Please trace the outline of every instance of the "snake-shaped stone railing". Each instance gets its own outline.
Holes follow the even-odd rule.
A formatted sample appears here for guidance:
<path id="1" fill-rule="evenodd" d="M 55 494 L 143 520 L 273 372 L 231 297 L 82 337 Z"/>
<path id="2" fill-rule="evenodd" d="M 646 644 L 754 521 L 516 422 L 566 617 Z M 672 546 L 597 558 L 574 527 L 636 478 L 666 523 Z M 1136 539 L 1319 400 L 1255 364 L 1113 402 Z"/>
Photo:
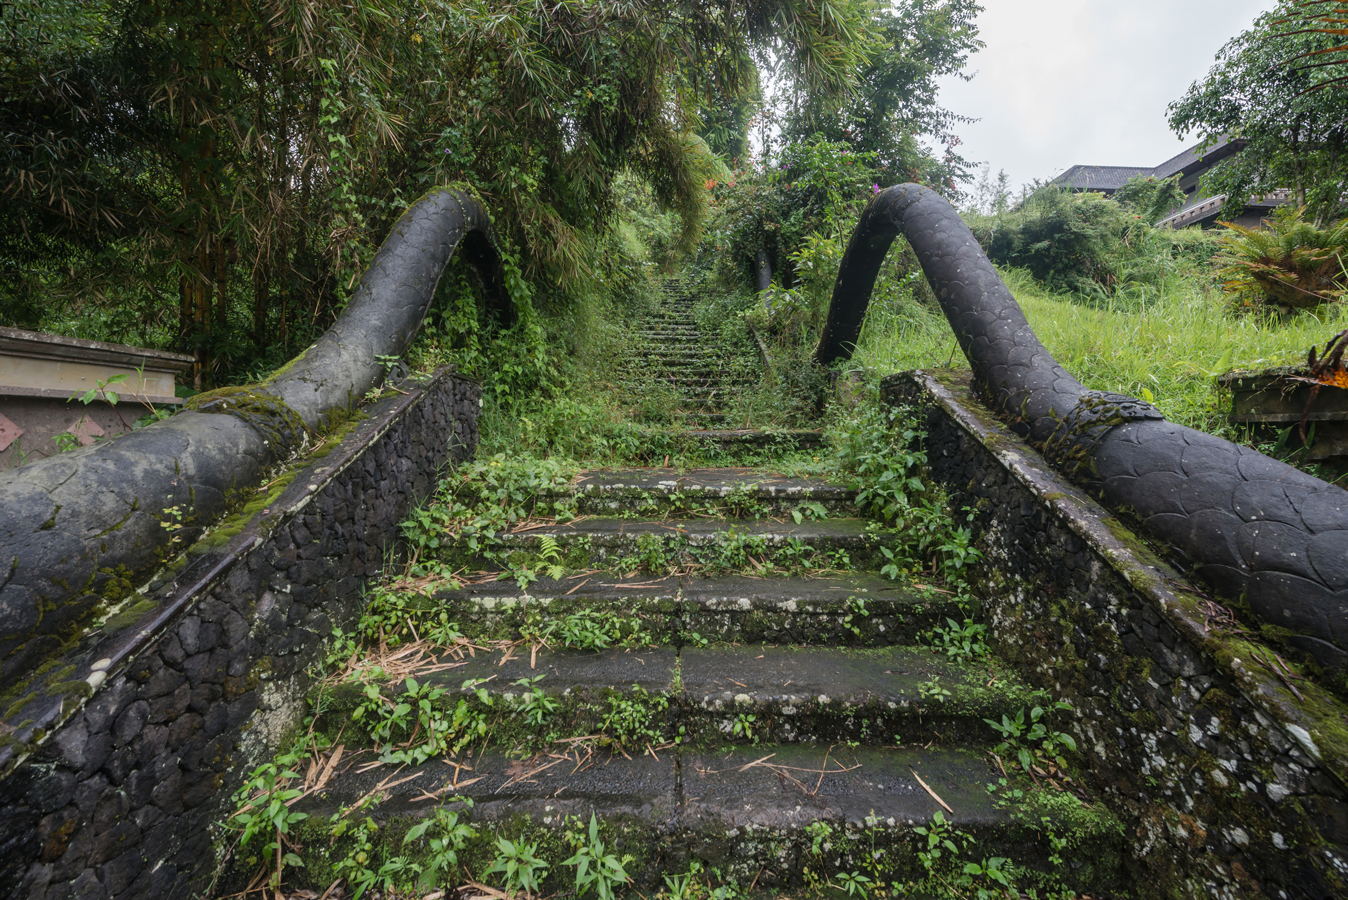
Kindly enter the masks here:
<path id="1" fill-rule="evenodd" d="M 499 318 L 510 319 L 512 311 L 488 214 L 481 204 L 464 192 L 439 188 L 414 203 L 395 224 L 333 327 L 279 373 L 260 384 L 202 395 L 177 415 L 107 442 L 38 461 L 0 475 L 0 682 L 8 681 L 32 667 L 83 626 L 108 597 L 125 596 L 180 545 L 219 518 L 261 480 L 268 468 L 286 461 L 303 445 L 305 434 L 321 431 L 334 415 L 355 406 L 385 375 L 384 358 L 401 356 L 421 325 L 444 269 L 456 252 L 462 252 L 483 279 L 487 301 Z"/>
<path id="2" fill-rule="evenodd" d="M 1222 594 L 1243 599 L 1252 613 L 1264 622 L 1290 631 L 1289 641 L 1332 671 L 1344 672 L 1348 662 L 1348 492 L 1248 448 L 1166 420 L 1153 405 L 1119 394 L 1087 390 L 1047 352 L 972 234 L 949 203 L 928 188 L 906 183 L 880 192 L 863 212 L 843 258 L 816 359 L 824 364 L 849 356 L 858 338 L 875 279 L 891 242 L 901 233 L 908 239 L 972 369 L 975 383 L 989 405 L 1069 476 L 1087 484 L 1108 507 L 1131 514 L 1155 538 L 1174 548 L 1178 560 Z"/>

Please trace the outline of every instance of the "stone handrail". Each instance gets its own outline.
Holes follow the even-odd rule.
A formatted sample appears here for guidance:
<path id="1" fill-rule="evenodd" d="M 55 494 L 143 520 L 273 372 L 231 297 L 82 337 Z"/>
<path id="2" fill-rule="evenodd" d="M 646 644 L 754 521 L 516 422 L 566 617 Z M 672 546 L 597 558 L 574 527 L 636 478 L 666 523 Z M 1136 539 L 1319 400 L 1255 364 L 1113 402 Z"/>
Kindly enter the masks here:
<path id="1" fill-rule="evenodd" d="M 1179 561 L 1226 596 L 1241 597 L 1260 620 L 1290 632 L 1289 642 L 1335 673 L 1348 668 L 1348 493 L 1250 448 L 1167 421 L 1155 407 L 1129 396 L 1087 390 L 1047 352 L 970 231 L 947 201 L 927 188 L 907 183 L 881 191 L 863 211 L 843 258 L 816 359 L 824 365 L 849 356 L 858 338 L 875 279 L 892 240 L 903 233 L 915 251 L 987 402 L 1061 470 L 1091 486 L 1109 508 L 1126 511 L 1177 553 Z"/>
<path id="2" fill-rule="evenodd" d="M 511 310 L 488 213 L 474 198 L 460 191 L 439 188 L 414 203 L 394 225 L 335 325 L 282 371 L 261 384 L 203 394 L 179 414 L 108 442 L 44 459 L 0 475 L 0 681 L 7 681 L 30 669 L 82 628 L 104 600 L 126 596 L 177 547 L 227 512 L 235 500 L 260 483 L 268 467 L 288 459 L 302 444 L 305 433 L 322 429 L 332 416 L 357 405 L 385 373 L 380 358 L 404 353 L 427 312 L 443 270 L 459 249 L 484 278 L 488 302 L 499 316 L 509 319 Z"/>

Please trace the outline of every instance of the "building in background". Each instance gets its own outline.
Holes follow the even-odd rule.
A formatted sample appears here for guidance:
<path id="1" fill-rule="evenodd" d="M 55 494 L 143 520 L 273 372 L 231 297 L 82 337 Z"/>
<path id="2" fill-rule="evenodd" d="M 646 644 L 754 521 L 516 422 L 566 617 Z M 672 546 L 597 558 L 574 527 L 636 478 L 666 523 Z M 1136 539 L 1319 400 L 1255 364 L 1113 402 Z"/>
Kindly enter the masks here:
<path id="1" fill-rule="evenodd" d="M 1247 142 L 1239 140 L 1223 140 L 1201 153 L 1197 145 L 1154 167 L 1074 165 L 1055 178 L 1052 183 L 1064 185 L 1075 191 L 1096 191 L 1110 196 L 1135 176 L 1148 176 L 1160 179 L 1179 177 L 1179 185 L 1186 195 L 1185 203 L 1155 225 L 1175 228 L 1192 226 L 1211 227 L 1220 219 L 1249 227 L 1257 226 L 1274 208 L 1287 202 L 1292 197 L 1289 190 L 1252 198 L 1242 210 L 1224 209 L 1226 195 L 1204 196 L 1200 187 L 1200 178 L 1218 163 L 1241 152 Z"/>

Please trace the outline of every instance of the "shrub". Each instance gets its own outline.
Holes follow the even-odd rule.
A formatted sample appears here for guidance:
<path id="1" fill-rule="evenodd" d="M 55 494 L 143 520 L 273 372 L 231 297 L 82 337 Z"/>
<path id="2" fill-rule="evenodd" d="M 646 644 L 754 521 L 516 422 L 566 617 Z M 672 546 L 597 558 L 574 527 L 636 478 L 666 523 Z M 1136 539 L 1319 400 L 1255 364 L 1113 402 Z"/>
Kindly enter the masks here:
<path id="1" fill-rule="evenodd" d="M 1348 219 L 1321 229 L 1304 220 L 1305 209 L 1277 209 L 1264 228 L 1248 228 L 1231 223 L 1223 223 L 1227 229 L 1217 260 L 1225 288 L 1237 297 L 1237 305 L 1246 307 L 1270 305 L 1294 309 L 1309 309 L 1342 297 L 1348 287 Z"/>

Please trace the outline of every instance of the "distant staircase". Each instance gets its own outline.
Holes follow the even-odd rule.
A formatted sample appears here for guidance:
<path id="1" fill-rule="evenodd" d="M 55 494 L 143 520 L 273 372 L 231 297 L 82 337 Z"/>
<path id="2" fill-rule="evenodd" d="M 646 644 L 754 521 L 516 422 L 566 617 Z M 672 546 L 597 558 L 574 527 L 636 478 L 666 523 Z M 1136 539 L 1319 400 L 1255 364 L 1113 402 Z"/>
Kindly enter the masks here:
<path id="1" fill-rule="evenodd" d="M 632 357 L 630 389 L 639 397 L 659 401 L 651 404 L 657 420 L 664 420 L 686 435 L 728 445 L 798 447 L 819 445 L 822 434 L 809 430 L 765 430 L 731 419 L 735 397 L 757 386 L 754 378 L 730 371 L 719 349 L 700 330 L 694 313 L 697 303 L 694 286 L 680 277 L 665 281 L 658 309 L 638 323 Z"/>

